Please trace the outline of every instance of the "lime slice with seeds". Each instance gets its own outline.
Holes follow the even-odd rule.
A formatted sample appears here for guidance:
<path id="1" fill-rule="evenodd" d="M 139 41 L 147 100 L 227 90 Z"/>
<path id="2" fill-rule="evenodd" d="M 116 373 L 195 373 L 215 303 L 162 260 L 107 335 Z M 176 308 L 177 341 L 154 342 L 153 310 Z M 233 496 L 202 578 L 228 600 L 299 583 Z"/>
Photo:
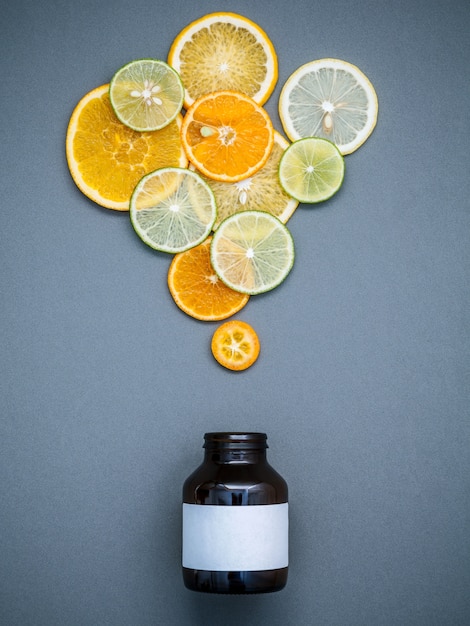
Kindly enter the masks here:
<path id="1" fill-rule="evenodd" d="M 286 149 L 280 161 L 279 168 L 279 178 L 284 191 L 302 203 L 316 203 L 326 200 L 336 193 L 341 186 L 344 178 L 344 159 L 337 147 L 330 140 L 314 137 L 296 140 Z"/>
<path id="2" fill-rule="evenodd" d="M 166 63 L 160 60 L 152 59 L 141 59 L 130 62 L 118 70 L 113 77 L 110 83 L 109 95 L 111 104 L 116 115 L 121 122 L 136 131 L 154 131 L 164 127 L 174 120 L 182 108 L 184 96 L 184 89 L 178 73 Z"/>
<path id="3" fill-rule="evenodd" d="M 202 243 L 210 233 L 216 217 L 216 204 L 212 190 L 196 172 L 181 168 L 170 167 L 157 170 L 147 175 L 137 184 L 130 201 L 130 214 L 131 222 L 137 235 L 148 245 L 157 250 L 170 253 L 181 252 Z"/>
<path id="4" fill-rule="evenodd" d="M 239 292 L 253 295 L 269 291 L 283 282 L 293 266 L 295 253 L 293 239 L 287 227 L 276 217 L 268 213 L 260 211 L 243 211 L 227 217 L 219 226 L 213 236 L 211 247 L 211 263 L 217 275 L 226 285 Z"/>

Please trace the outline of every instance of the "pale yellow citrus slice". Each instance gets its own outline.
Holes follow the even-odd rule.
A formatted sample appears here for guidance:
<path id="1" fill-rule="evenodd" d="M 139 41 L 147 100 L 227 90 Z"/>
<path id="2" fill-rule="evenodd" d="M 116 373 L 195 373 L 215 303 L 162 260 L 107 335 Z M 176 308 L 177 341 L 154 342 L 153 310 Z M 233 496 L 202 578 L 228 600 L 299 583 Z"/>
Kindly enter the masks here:
<path id="1" fill-rule="evenodd" d="M 168 62 L 181 76 L 185 89 L 185 107 L 187 108 L 202 95 L 215 91 L 224 90 L 239 91 L 249 96 L 259 104 L 264 104 L 274 89 L 278 76 L 278 62 L 274 47 L 267 35 L 258 25 L 243 16 L 228 12 L 218 12 L 203 16 L 186 26 L 175 39 L 169 51 Z"/>
<path id="2" fill-rule="evenodd" d="M 239 371 L 244 370 L 251 366 L 259 356 L 260 350 L 260 344 L 257 334 L 250 324 L 240 320 L 230 320 L 217 328 L 213 335 L 211 343 L 211 348 L 213 356 L 222 366 L 231 370 Z"/>
<path id="3" fill-rule="evenodd" d="M 311 136 L 316 136 L 328 139 L 337 145 L 343 155 L 352 153 L 363 144 L 375 128 L 378 114 L 378 102 L 375 90 L 370 81 L 361 70 L 351 63 L 337 59 L 326 58 L 309 62 L 301 66 L 288 78 L 281 91 L 279 102 L 279 113 L 285 133 L 292 141 Z"/>
<path id="4" fill-rule="evenodd" d="M 129 210 L 129 201 L 135 186 L 144 175 L 158 168 L 168 166 L 186 167 L 188 161 L 181 143 L 180 134 L 182 119 L 181 115 L 162 130 L 141 133 L 132 130 L 117 119 L 109 101 L 109 85 L 105 84 L 91 91 L 82 98 L 73 111 L 67 130 L 66 141 L 66 156 L 71 175 L 78 188 L 89 198 L 105 208 L 123 211 Z"/>
<path id="5" fill-rule="evenodd" d="M 174 256 L 168 272 L 168 287 L 175 302 L 180 309 L 189 315 L 197 319 L 207 321 L 215 321 L 225 319 L 236 313 L 248 303 L 249 296 L 235 291 L 226 286 L 215 274 L 210 261 L 210 236 L 204 242 L 184 252 L 179 253 Z"/>
<path id="6" fill-rule="evenodd" d="M 181 132 L 181 139 L 188 158 L 199 171 L 211 179 L 229 182 L 235 182 L 251 176 L 267 163 L 274 141 L 274 129 L 268 113 L 249 97 L 239 92 L 219 91 L 202 96 L 189 108 L 184 117 Z"/>
<path id="7" fill-rule="evenodd" d="M 286 223 L 300 203 L 287 193 L 280 184 L 278 173 L 280 160 L 289 143 L 281 134 L 275 131 L 273 148 L 266 164 L 253 175 L 238 182 L 231 183 L 216 181 L 210 179 L 201 174 L 210 185 L 215 195 L 217 206 L 217 217 L 213 228 L 216 229 L 221 221 L 232 214 L 247 210 L 259 210 L 268 212 L 277 217 L 281 222 Z"/>

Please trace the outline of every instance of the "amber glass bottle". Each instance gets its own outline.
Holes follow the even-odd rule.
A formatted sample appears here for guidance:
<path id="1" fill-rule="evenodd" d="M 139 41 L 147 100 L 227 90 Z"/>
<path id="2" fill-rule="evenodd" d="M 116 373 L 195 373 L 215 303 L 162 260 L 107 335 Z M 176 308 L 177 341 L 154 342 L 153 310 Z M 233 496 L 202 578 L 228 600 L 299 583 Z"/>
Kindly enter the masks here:
<path id="1" fill-rule="evenodd" d="M 282 589 L 287 582 L 288 564 L 288 491 L 286 482 L 269 464 L 266 458 L 267 438 L 265 433 L 212 432 L 204 435 L 205 460 L 185 481 L 183 489 L 183 577 L 186 587 L 196 591 L 216 593 L 245 594 L 273 592 Z"/>

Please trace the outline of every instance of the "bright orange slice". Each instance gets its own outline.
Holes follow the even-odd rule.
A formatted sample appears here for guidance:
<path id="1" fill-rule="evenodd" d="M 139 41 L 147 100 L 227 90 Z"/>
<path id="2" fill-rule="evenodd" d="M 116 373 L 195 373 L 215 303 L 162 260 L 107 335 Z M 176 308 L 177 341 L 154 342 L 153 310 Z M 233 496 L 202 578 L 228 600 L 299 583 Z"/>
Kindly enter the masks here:
<path id="1" fill-rule="evenodd" d="M 128 210 L 130 198 L 137 183 L 145 174 L 162 167 L 186 167 L 187 161 L 180 139 L 181 115 L 163 129 L 151 132 L 137 132 L 129 128 L 119 121 L 111 106 L 108 95 L 109 85 L 103 85 L 90 92 L 81 99 L 72 114 L 68 127 L 66 139 L 66 156 L 71 175 L 78 188 L 89 198 L 105 208 L 123 211 Z"/>
<path id="2" fill-rule="evenodd" d="M 274 144 L 274 131 L 272 123 L 266 111 L 249 97 L 241 93 L 232 91 L 219 91 L 202 96 L 191 106 L 184 117 L 181 131 L 182 143 L 188 158 L 199 171 L 211 179 L 228 182 L 236 182 L 251 176 L 262 168 L 268 159 Z"/>
<path id="3" fill-rule="evenodd" d="M 248 295 L 237 292 L 228 287 L 217 277 L 210 263 L 210 246 L 211 236 L 202 243 L 184 252 L 179 253 L 174 256 L 168 272 L 168 287 L 173 298 L 178 307 L 189 315 L 197 319 L 207 321 L 215 321 L 225 319 L 236 313 L 245 306 L 249 299 Z"/>
<path id="4" fill-rule="evenodd" d="M 230 320 L 217 328 L 213 335 L 211 345 L 212 353 L 215 359 L 223 366 L 232 370 L 242 370 L 246 369 L 254 363 L 259 356 L 260 348 L 260 344 L 257 334 L 251 326 L 245 322 L 238 320 Z"/>

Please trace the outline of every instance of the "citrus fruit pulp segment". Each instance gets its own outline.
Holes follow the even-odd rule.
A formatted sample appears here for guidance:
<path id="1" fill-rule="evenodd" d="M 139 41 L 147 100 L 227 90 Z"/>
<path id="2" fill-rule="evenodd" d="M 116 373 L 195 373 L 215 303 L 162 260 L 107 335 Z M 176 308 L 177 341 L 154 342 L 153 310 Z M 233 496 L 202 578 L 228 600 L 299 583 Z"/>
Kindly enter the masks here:
<path id="1" fill-rule="evenodd" d="M 277 57 L 273 46 L 266 34 L 259 26 L 243 16 L 222 12 L 207 15 L 191 23 L 175 38 L 168 55 L 168 63 L 178 71 L 185 86 L 185 107 L 187 108 L 202 95 L 219 90 L 232 90 L 244 93 L 260 104 L 265 102 L 274 89 L 278 75 L 278 66 Z"/>
<path id="2" fill-rule="evenodd" d="M 249 296 L 232 290 L 219 280 L 210 263 L 210 248 L 211 236 L 202 243 L 184 252 L 179 253 L 174 256 L 168 272 L 168 284 L 170 292 L 175 302 L 180 309 L 189 315 L 199 320 L 212 321 L 225 319 L 242 309 L 249 300 Z"/>
<path id="3" fill-rule="evenodd" d="M 129 210 L 129 201 L 136 184 L 146 174 L 160 167 L 169 166 L 185 167 L 188 162 L 180 141 L 181 115 L 162 130 L 145 133 L 137 133 L 121 123 L 116 117 L 110 104 L 108 95 L 109 85 L 105 84 L 91 91 L 82 98 L 73 111 L 67 130 L 66 143 L 66 156 L 71 175 L 78 188 L 89 198 L 105 208 L 123 211 Z"/>
<path id="4" fill-rule="evenodd" d="M 317 136 L 329 139 L 337 145 L 342 154 L 348 154 L 360 147 L 371 134 L 376 124 L 378 112 L 378 103 L 375 90 L 368 78 L 355 65 L 338 59 L 320 59 L 302 65 L 290 76 L 282 88 L 279 100 L 279 112 L 281 121 L 288 138 L 294 141 L 303 137 Z"/>
<path id="5" fill-rule="evenodd" d="M 254 363 L 259 356 L 260 348 L 259 340 L 257 334 L 251 326 L 245 322 L 238 320 L 230 320 L 217 328 L 212 337 L 211 346 L 212 353 L 215 359 L 223 366 L 232 370 L 242 370 L 246 369 Z"/>
<path id="6" fill-rule="evenodd" d="M 111 80 L 109 92 L 111 104 L 119 120 L 124 124 L 137 131 L 149 131 L 161 129 L 171 122 L 181 112 L 184 95 L 184 89 L 180 78 L 175 70 L 163 61 L 152 59 L 143 59 L 130 62 L 118 70 Z"/>
<path id="7" fill-rule="evenodd" d="M 183 251 L 201 243 L 209 234 L 216 216 L 216 207 L 213 194 L 209 187 L 196 172 L 180 168 L 162 168 L 147 175 L 138 183 L 131 198 L 130 207 L 130 218 L 137 235 L 152 248 L 165 252 L 174 253 Z"/>
<path id="8" fill-rule="evenodd" d="M 228 91 L 220 91 L 203 96 L 193 104 L 184 116 L 181 133 L 182 142 L 188 158 L 198 170 L 211 179 L 229 182 L 235 182 L 251 176 L 267 162 L 274 143 L 274 130 L 270 119 L 265 110 L 248 97 L 239 93 Z"/>
<path id="9" fill-rule="evenodd" d="M 336 193 L 342 184 L 344 176 L 344 159 L 335 144 L 326 139 L 310 137 L 293 142 L 285 151 L 280 161 L 279 170 L 279 177 L 281 184 L 287 193 L 302 203 L 314 203 L 324 201 Z"/>
<path id="10" fill-rule="evenodd" d="M 260 210 L 268 212 L 278 217 L 281 222 L 286 223 L 300 203 L 285 192 L 279 182 L 278 171 L 280 158 L 289 144 L 285 138 L 274 130 L 274 145 L 266 164 L 252 176 L 238 182 L 230 183 L 211 180 L 200 174 L 209 183 L 215 195 L 217 206 L 217 217 L 213 229 L 215 230 L 223 219 L 237 212 L 248 210 Z"/>
<path id="11" fill-rule="evenodd" d="M 253 295 L 271 290 L 282 282 L 291 270 L 294 260 L 294 246 L 292 237 L 286 226 L 271 214 L 259 211 L 244 211 L 226 218 L 215 232 L 211 245 L 211 264 L 221 280 L 234 290 Z"/>

